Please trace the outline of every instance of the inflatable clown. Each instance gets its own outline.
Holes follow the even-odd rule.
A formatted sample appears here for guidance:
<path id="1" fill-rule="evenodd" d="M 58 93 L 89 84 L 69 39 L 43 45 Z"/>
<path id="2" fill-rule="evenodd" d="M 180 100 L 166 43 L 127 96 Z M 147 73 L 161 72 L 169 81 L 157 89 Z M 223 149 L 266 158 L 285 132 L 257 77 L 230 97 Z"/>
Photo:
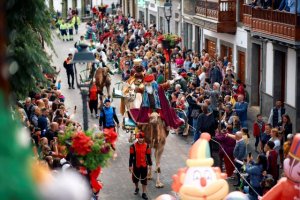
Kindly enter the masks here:
<path id="1" fill-rule="evenodd" d="M 221 173 L 220 167 L 212 167 L 214 161 L 210 156 L 209 139 L 210 141 L 211 137 L 208 133 L 202 133 L 200 139 L 194 144 L 190 150 L 190 156 L 186 163 L 188 167 L 187 168 L 179 169 L 178 174 L 173 176 L 173 182 L 172 189 L 177 192 L 182 200 L 217 200 L 224 199 L 228 193 L 229 189 L 228 183 L 225 180 L 227 176 L 225 173 Z"/>
<path id="2" fill-rule="evenodd" d="M 284 161 L 284 172 L 286 177 L 281 178 L 273 188 L 264 195 L 261 199 L 266 200 L 277 200 L 281 199 L 292 200 L 299 200 L 300 198 L 300 133 L 297 133 L 294 138 L 289 152 L 287 157 Z"/>

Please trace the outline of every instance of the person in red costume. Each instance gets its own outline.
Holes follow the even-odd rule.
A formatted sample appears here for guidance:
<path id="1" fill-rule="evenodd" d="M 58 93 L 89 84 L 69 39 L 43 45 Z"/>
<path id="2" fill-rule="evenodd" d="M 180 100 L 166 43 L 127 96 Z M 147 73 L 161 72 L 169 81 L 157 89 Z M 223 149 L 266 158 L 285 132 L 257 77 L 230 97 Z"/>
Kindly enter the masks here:
<path id="1" fill-rule="evenodd" d="M 234 94 L 233 96 L 237 102 L 237 97 L 240 95 L 244 95 L 242 96 L 246 97 L 245 86 L 245 84 L 240 81 L 242 80 L 238 80 L 236 81 L 237 85 L 237 87 L 238 88 L 234 89 Z"/>
<path id="2" fill-rule="evenodd" d="M 284 199 L 289 200 L 289 199 L 293 200 L 300 199 L 300 146 L 300 133 L 296 134 L 294 138 L 289 152 L 287 157 L 284 161 L 284 172 L 286 177 L 281 178 L 275 186 L 270 190 L 261 198 L 259 199 L 266 200 L 277 200 Z"/>
<path id="3" fill-rule="evenodd" d="M 142 198 L 146 200 L 148 199 L 148 198 L 146 194 L 147 178 L 148 171 L 148 167 L 149 165 L 149 170 L 151 170 L 152 163 L 151 156 L 151 150 L 150 146 L 146 143 L 144 141 L 144 134 L 143 132 L 139 132 L 136 137 L 137 139 L 138 137 L 138 141 L 131 145 L 130 148 L 129 169 L 129 170 L 132 174 L 132 180 L 135 185 L 135 190 L 134 194 L 137 195 L 139 192 L 138 182 L 140 181 L 142 185 L 142 191 L 143 189 Z"/>
<path id="4" fill-rule="evenodd" d="M 176 129 L 185 123 L 176 114 L 175 109 L 171 108 L 170 104 L 165 95 L 165 91 L 170 87 L 170 85 L 174 83 L 174 79 L 165 83 L 159 84 L 156 82 L 153 74 L 147 74 L 144 78 L 145 87 L 141 88 L 135 88 L 136 92 L 142 93 L 142 101 L 141 108 L 137 109 L 130 109 L 130 113 L 133 119 L 136 123 L 141 125 L 149 123 L 149 117 L 152 112 L 156 112 L 160 114 L 161 119 L 166 123 L 166 127 Z"/>

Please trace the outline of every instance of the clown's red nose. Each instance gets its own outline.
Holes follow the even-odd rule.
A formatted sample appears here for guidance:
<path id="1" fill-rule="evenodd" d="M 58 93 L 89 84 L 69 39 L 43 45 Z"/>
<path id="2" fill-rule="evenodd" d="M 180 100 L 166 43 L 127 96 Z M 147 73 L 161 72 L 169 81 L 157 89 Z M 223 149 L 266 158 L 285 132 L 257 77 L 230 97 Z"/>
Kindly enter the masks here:
<path id="1" fill-rule="evenodd" d="M 203 177 L 201 178 L 200 179 L 200 185 L 203 187 L 205 187 L 207 183 L 205 178 Z"/>

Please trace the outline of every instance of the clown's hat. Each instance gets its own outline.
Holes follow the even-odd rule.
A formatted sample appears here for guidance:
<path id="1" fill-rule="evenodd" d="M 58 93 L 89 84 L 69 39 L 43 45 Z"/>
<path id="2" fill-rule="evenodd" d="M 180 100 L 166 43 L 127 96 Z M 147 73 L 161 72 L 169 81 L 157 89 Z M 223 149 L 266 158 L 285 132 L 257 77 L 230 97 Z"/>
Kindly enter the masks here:
<path id="1" fill-rule="evenodd" d="M 199 139 L 195 142 L 190 150 L 190 159 L 187 159 L 186 163 L 188 167 L 192 167 L 207 166 L 211 167 L 212 166 L 214 162 L 212 158 L 210 156 L 209 139 L 210 141 L 211 137 L 208 133 L 202 133 L 200 139 Z"/>
<path id="2" fill-rule="evenodd" d="M 295 135 L 293 139 L 293 140 L 289 153 L 289 155 L 293 158 L 297 160 L 300 160 L 300 133 L 299 133 Z"/>

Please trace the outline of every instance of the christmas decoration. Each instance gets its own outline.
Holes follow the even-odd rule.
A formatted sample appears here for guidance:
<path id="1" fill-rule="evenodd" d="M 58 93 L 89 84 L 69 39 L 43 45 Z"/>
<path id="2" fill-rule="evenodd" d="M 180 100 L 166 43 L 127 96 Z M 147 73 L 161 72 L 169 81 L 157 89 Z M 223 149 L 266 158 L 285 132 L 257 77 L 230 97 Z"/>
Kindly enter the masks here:
<path id="1" fill-rule="evenodd" d="M 109 159 L 112 155 L 111 144 L 107 141 L 113 141 L 111 140 L 106 140 L 106 139 L 103 133 L 94 133 L 90 130 L 85 132 L 79 132 L 75 130 L 74 131 L 71 127 L 67 127 L 65 134 L 59 136 L 59 143 L 67 147 L 66 149 L 67 153 L 71 152 L 76 156 L 82 165 L 84 167 L 88 170 L 92 171 L 97 169 L 100 167 L 104 167 Z"/>

